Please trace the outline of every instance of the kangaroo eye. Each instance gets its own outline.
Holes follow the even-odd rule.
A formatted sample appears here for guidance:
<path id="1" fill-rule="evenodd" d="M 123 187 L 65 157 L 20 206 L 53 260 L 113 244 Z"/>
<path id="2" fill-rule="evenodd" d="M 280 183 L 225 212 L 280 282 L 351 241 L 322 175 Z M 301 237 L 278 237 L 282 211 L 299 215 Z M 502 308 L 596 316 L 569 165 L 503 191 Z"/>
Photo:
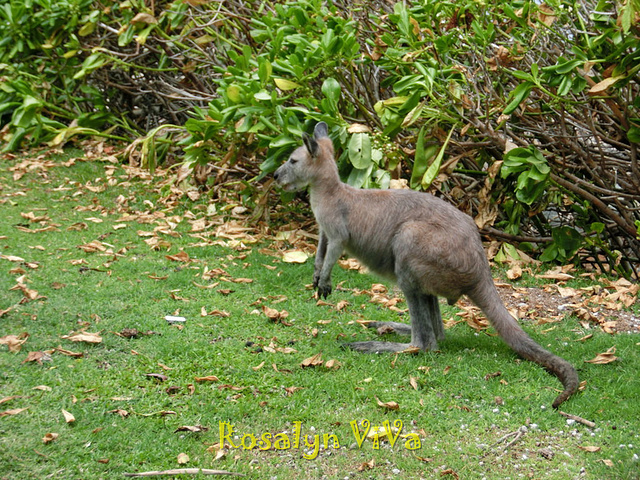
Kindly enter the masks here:
<path id="1" fill-rule="evenodd" d="M 289 161 L 291 164 L 295 164 L 299 161 L 298 160 L 294 158 L 290 158 Z"/>

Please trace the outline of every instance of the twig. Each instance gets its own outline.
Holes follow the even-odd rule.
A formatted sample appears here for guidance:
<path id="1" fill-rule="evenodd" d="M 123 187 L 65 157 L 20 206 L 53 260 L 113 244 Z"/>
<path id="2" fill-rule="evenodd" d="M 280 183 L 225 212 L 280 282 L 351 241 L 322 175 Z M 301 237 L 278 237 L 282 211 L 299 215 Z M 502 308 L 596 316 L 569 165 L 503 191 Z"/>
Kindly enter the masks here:
<path id="1" fill-rule="evenodd" d="M 220 470 L 193 468 L 187 468 L 183 469 L 175 469 L 160 471 L 153 471 L 134 473 L 124 473 L 124 477 L 146 477 L 166 475 L 177 475 L 184 474 L 195 475 L 199 474 L 206 475 L 218 475 L 241 476 L 245 476 L 245 474 Z"/>
<path id="2" fill-rule="evenodd" d="M 505 454 L 507 450 L 523 437 L 527 433 L 528 429 L 526 426 L 521 426 L 518 430 L 509 433 L 505 435 L 498 440 L 492 445 L 488 448 L 492 448 L 512 437 L 514 438 L 508 443 L 504 447 L 502 453 L 498 456 L 501 456 Z M 490 450 L 481 456 L 483 458 L 490 454 Z"/>
<path id="3" fill-rule="evenodd" d="M 558 411 L 559 414 L 569 419 L 575 420 L 575 421 L 583 424 L 591 428 L 593 428 L 597 425 L 593 422 L 578 416 L 566 413 L 562 411 Z"/>

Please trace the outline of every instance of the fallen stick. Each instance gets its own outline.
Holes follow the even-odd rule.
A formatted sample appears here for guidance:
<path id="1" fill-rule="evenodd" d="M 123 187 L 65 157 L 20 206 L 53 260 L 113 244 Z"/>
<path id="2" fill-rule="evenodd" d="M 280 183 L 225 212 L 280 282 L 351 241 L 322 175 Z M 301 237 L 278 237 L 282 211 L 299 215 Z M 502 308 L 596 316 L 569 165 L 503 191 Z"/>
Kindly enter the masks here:
<path id="1" fill-rule="evenodd" d="M 581 423 L 589 427 L 593 428 L 597 425 L 594 422 L 590 421 L 578 416 L 566 413 L 562 411 L 558 411 L 559 414 L 565 417 L 576 421 L 577 422 Z"/>
<path id="2" fill-rule="evenodd" d="M 146 477 L 166 475 L 175 475 L 186 474 L 195 475 L 199 474 L 208 475 L 218 475 L 241 476 L 245 476 L 245 474 L 220 470 L 193 468 L 186 468 L 182 469 L 175 469 L 160 471 L 153 471 L 134 473 L 124 473 L 124 477 Z"/>

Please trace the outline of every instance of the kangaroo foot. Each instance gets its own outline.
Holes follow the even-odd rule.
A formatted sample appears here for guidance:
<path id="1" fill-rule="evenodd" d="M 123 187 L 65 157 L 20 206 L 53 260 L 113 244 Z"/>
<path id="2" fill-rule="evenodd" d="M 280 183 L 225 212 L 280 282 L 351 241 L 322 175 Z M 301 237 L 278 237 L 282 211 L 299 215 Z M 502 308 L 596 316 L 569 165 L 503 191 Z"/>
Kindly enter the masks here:
<path id="1" fill-rule="evenodd" d="M 405 323 L 393 322 L 390 321 L 386 322 L 371 321 L 367 325 L 368 328 L 377 329 L 378 334 L 395 333 L 401 335 L 411 335 L 411 326 Z"/>
<path id="2" fill-rule="evenodd" d="M 365 341 L 361 342 L 354 342 L 345 344 L 345 347 L 348 347 L 356 351 L 366 353 L 398 353 L 415 348 L 415 347 L 408 343 L 382 342 L 378 341 Z"/>

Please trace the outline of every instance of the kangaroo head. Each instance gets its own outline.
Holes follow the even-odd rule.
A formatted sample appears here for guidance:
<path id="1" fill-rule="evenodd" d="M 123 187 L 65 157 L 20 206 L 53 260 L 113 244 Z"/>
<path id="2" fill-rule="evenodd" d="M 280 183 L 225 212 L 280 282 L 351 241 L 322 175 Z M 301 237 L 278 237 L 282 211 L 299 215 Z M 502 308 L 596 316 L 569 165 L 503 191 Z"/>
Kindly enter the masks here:
<path id="1" fill-rule="evenodd" d="M 322 177 L 324 171 L 328 165 L 335 169 L 335 163 L 333 159 L 333 145 L 328 134 L 328 127 L 326 123 L 320 122 L 315 127 L 313 137 L 303 132 L 303 145 L 294 150 L 287 161 L 277 169 L 273 176 L 277 184 L 286 191 L 299 191 L 312 184 Z"/>

